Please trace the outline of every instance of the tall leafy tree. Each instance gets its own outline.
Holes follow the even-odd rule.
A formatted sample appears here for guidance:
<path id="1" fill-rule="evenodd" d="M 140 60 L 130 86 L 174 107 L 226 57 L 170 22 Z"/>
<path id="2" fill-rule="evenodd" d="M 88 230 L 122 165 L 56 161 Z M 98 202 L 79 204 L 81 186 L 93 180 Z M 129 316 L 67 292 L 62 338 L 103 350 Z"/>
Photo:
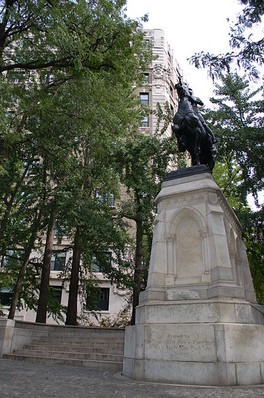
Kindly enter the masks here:
<path id="1" fill-rule="evenodd" d="M 126 188 L 128 197 L 123 203 L 121 210 L 123 216 L 129 220 L 133 220 L 135 227 L 135 244 L 133 266 L 132 264 L 133 274 L 132 313 L 131 324 L 135 324 L 135 309 L 139 302 L 139 294 L 145 285 L 151 247 L 153 222 L 154 222 L 155 210 L 154 199 L 159 191 L 161 182 L 164 178 L 168 170 L 168 166 L 172 159 L 172 154 L 176 152 L 174 140 L 170 137 L 162 136 L 162 133 L 166 131 L 167 124 L 165 115 L 165 122 L 162 129 L 153 136 L 146 135 L 145 133 L 138 132 L 126 138 L 122 146 L 118 147 L 116 154 L 121 181 Z"/>
<path id="2" fill-rule="evenodd" d="M 44 253 L 43 260 L 40 285 L 38 305 L 36 318 L 36 322 L 41 323 L 46 323 L 47 312 L 48 310 L 49 287 L 49 283 L 51 264 L 52 253 L 53 251 L 54 232 L 56 221 L 56 212 L 55 208 L 51 208 L 50 219 L 49 218 L 47 233 Z"/>
<path id="3" fill-rule="evenodd" d="M 66 324 L 77 324 L 77 301 L 79 289 L 79 279 L 82 259 L 91 257 L 101 251 L 113 248 L 115 241 L 118 237 L 116 225 L 111 220 L 115 215 L 104 200 L 108 197 L 113 197 L 118 195 L 119 179 L 113 168 L 114 160 L 112 147 L 118 147 L 120 141 L 124 135 L 129 133 L 135 116 L 133 93 L 130 86 L 126 88 L 118 81 L 112 81 L 106 77 L 95 78 L 91 90 L 93 95 L 89 107 L 88 120 L 79 135 L 76 161 L 78 165 L 66 182 L 65 189 L 70 210 L 65 215 L 65 219 L 70 222 L 75 231 L 74 240 L 72 268 L 71 272 L 69 301 Z M 126 102 L 122 101 L 125 94 Z"/>
<path id="4" fill-rule="evenodd" d="M 95 3 L 88 1 L 14 1 L 1 1 L 0 25 L 1 119 L 1 179 L 5 187 L 1 193 L 4 200 L 1 206 L 1 254 L 5 254 L 7 248 L 19 246 L 26 250 L 26 242 L 32 242 L 31 251 L 44 230 L 48 229 L 48 213 L 49 203 L 57 203 L 57 217 L 76 233 L 86 213 L 80 213 L 79 208 L 85 209 L 74 198 L 79 197 L 84 201 L 84 191 L 90 198 L 108 177 L 107 166 L 107 148 L 110 139 L 115 139 L 128 132 L 134 118 L 132 90 L 140 71 L 149 61 L 149 53 L 144 44 L 143 35 L 138 22 L 126 18 L 124 11 L 125 1 L 101 0 Z M 67 216 L 65 210 L 71 201 L 75 204 Z M 18 296 L 16 292 L 12 309 L 12 317 Z M 46 177 L 44 185 L 42 180 L 44 164 Z M 21 286 L 22 271 L 17 288 Z M 25 269 L 27 262 L 23 262 L 21 269 Z M 38 209 L 38 218 L 33 212 Z"/>
<path id="5" fill-rule="evenodd" d="M 236 212 L 242 224 L 244 231 L 244 240 L 246 244 L 254 283 L 258 300 L 263 303 L 264 299 L 263 292 L 264 256 L 263 233 L 263 204 L 259 203 L 258 193 L 264 189 L 264 136 L 263 113 L 263 100 L 259 95 L 260 89 L 252 90 L 246 77 L 241 78 L 236 74 L 230 74 L 221 78 L 221 83 L 216 84 L 215 97 L 211 100 L 216 108 L 208 112 L 207 116 L 218 139 L 218 161 L 214 173 L 216 180 L 222 189 L 230 204 Z M 256 211 L 252 211 L 249 206 L 248 199 L 249 194 L 255 198 Z"/>
<path id="6" fill-rule="evenodd" d="M 241 78 L 236 73 L 221 77 L 221 83 L 215 85 L 215 97 L 210 99 L 215 109 L 208 112 L 207 116 L 212 124 L 215 132 L 218 138 L 218 161 L 226 165 L 226 169 L 228 173 L 228 180 L 226 181 L 225 192 L 231 192 L 233 188 L 238 191 L 242 200 L 246 202 L 248 193 L 252 193 L 257 201 L 258 194 L 264 187 L 264 162 L 263 153 L 264 137 L 263 114 L 263 99 L 259 97 L 262 88 L 254 89 L 250 88 L 250 83 L 246 77 Z M 234 185 L 234 180 L 238 181 Z"/>
<path id="7" fill-rule="evenodd" d="M 263 20 L 264 8 L 263 0 L 240 0 L 242 9 L 236 20 L 230 27 L 230 52 L 217 55 L 203 52 L 192 56 L 190 60 L 196 67 L 205 67 L 215 82 L 218 78 L 223 83 L 222 87 L 216 86 L 219 99 L 212 100 L 217 106 L 217 110 L 210 115 L 214 120 L 218 130 L 218 146 L 220 161 L 216 168 L 216 175 L 218 167 L 219 185 L 223 184 L 223 189 L 231 204 L 238 212 L 245 230 L 245 241 L 247 246 L 255 286 L 259 300 L 263 303 L 263 289 L 261 279 L 263 272 L 263 236 L 261 232 L 263 228 L 263 210 L 257 202 L 258 192 L 263 189 L 263 101 L 255 99 L 261 97 L 263 72 L 264 48 L 263 32 L 259 27 Z M 248 192 L 254 195 L 258 211 L 253 213 L 249 209 L 247 201 Z M 249 81 L 255 83 L 257 87 L 255 91 L 249 89 Z"/>

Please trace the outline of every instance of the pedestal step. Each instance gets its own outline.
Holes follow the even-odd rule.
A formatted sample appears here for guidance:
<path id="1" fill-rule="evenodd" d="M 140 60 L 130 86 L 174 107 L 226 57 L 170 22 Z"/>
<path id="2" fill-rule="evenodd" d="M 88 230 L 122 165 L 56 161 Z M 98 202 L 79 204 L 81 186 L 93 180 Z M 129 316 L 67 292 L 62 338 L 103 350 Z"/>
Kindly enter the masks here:
<path id="1" fill-rule="evenodd" d="M 52 326 L 35 324 L 18 323 L 19 332 L 20 336 L 27 335 L 31 335 L 29 344 L 17 344 L 17 347 L 11 353 L 2 355 L 4 358 L 46 363 L 52 362 L 62 364 L 86 367 L 101 367 L 113 370 L 121 371 L 122 367 L 124 347 L 124 330 L 120 329 L 112 329 L 58 326 Z"/>

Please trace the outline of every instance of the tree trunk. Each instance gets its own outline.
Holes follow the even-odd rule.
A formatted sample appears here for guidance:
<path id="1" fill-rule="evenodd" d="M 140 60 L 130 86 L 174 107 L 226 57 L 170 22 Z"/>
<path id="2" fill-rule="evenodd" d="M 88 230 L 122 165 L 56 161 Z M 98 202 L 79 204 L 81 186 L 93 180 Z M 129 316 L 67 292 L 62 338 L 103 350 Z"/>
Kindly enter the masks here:
<path id="1" fill-rule="evenodd" d="M 136 224 L 136 242 L 135 259 L 134 280 L 133 294 L 132 301 L 132 310 L 131 325 L 135 325 L 135 310 L 139 303 L 139 296 L 141 289 L 141 284 L 142 262 L 142 257 L 143 235 L 143 228 L 142 221 L 137 219 Z"/>
<path id="2" fill-rule="evenodd" d="M 74 240 L 73 254 L 71 274 L 69 290 L 69 295 L 67 313 L 65 325 L 77 325 L 77 308 L 78 298 L 79 276 L 80 267 L 81 251 L 81 245 L 80 230 L 78 226 L 77 228 Z"/>
<path id="3" fill-rule="evenodd" d="M 46 323 L 47 310 L 48 304 L 49 285 L 50 273 L 50 268 L 53 246 L 54 234 L 54 230 L 56 219 L 55 215 L 57 215 L 54 208 L 51 213 L 48 228 L 45 247 L 42 270 L 38 306 L 36 318 L 36 322 L 41 323 Z"/>
<path id="4" fill-rule="evenodd" d="M 23 182 L 30 166 L 31 163 L 32 162 L 28 163 L 23 172 L 20 179 L 16 184 L 13 189 L 13 191 L 8 201 L 8 196 L 6 199 L 6 209 L 2 218 L 0 225 L 0 242 L 2 242 L 3 238 L 7 225 L 12 208 L 14 202 L 16 198 L 17 193 Z M 6 249 L 2 243 L 1 244 L 1 251 L 5 256 L 5 249 Z"/>
<path id="5" fill-rule="evenodd" d="M 31 253 L 34 246 L 37 235 L 40 228 L 40 223 L 42 215 L 42 210 L 46 202 L 46 186 L 47 176 L 46 169 L 44 166 L 42 179 L 43 187 L 43 191 L 41 196 L 42 200 L 40 202 L 39 210 L 36 211 L 32 225 L 32 230 L 30 238 L 26 247 L 25 252 L 23 263 L 19 272 L 17 280 L 14 288 L 13 295 L 9 312 L 8 319 L 14 319 L 17 303 L 19 296 L 19 294 L 23 281 L 30 258 Z"/>
<path id="6" fill-rule="evenodd" d="M 31 253 L 34 247 L 34 244 L 36 239 L 37 233 L 39 229 L 39 225 L 42 213 L 39 211 L 37 214 L 35 219 L 33 223 L 31 236 L 29 240 L 28 244 L 25 250 L 24 260 L 19 272 L 15 286 L 13 291 L 13 295 L 9 312 L 8 318 L 10 319 L 14 319 L 17 304 L 18 300 L 19 294 L 22 284 L 26 271 L 30 258 Z"/>

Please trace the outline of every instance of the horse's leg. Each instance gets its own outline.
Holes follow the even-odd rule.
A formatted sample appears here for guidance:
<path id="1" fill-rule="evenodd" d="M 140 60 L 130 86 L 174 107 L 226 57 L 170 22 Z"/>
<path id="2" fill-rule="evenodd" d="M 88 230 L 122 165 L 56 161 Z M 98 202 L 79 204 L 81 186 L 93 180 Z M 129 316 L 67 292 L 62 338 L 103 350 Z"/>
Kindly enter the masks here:
<path id="1" fill-rule="evenodd" d="M 216 154 L 216 147 L 214 143 L 213 145 L 211 141 L 211 145 L 209 149 L 207 149 L 208 156 L 208 160 L 207 164 L 211 172 L 212 172 L 213 169 L 215 164 Z"/>
<path id="2" fill-rule="evenodd" d="M 178 146 L 179 152 L 185 152 L 186 150 L 186 146 L 184 140 L 183 134 L 181 129 L 178 124 L 174 124 L 173 123 L 172 130 L 175 134 L 177 140 L 177 144 Z"/>
<path id="3" fill-rule="evenodd" d="M 194 131 L 194 145 L 193 152 L 191 155 L 192 160 L 192 164 L 193 166 L 202 164 L 201 163 L 200 160 L 200 154 L 201 150 L 200 145 L 200 133 L 199 128 L 196 127 L 193 131 Z"/>

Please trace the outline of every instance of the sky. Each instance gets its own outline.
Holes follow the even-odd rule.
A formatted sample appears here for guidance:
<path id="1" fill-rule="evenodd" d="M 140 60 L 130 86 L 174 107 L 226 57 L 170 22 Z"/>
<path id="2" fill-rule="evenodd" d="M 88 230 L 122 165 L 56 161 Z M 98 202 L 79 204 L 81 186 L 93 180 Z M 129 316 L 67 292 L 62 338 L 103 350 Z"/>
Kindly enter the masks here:
<path id="1" fill-rule="evenodd" d="M 195 53 L 203 51 L 218 54 L 229 50 L 229 25 L 227 18 L 234 21 L 236 16 L 241 9 L 240 1 L 236 0 L 133 0 L 127 0 L 127 15 L 131 18 L 139 18 L 145 14 L 149 14 L 149 21 L 143 24 L 144 28 L 149 29 L 157 28 L 164 30 L 166 39 L 169 43 L 173 50 L 174 54 L 184 72 L 184 76 L 193 90 L 194 94 L 202 99 L 206 106 L 210 106 L 209 97 L 213 95 L 213 85 L 205 69 L 198 69 L 188 63 L 187 59 Z"/>

